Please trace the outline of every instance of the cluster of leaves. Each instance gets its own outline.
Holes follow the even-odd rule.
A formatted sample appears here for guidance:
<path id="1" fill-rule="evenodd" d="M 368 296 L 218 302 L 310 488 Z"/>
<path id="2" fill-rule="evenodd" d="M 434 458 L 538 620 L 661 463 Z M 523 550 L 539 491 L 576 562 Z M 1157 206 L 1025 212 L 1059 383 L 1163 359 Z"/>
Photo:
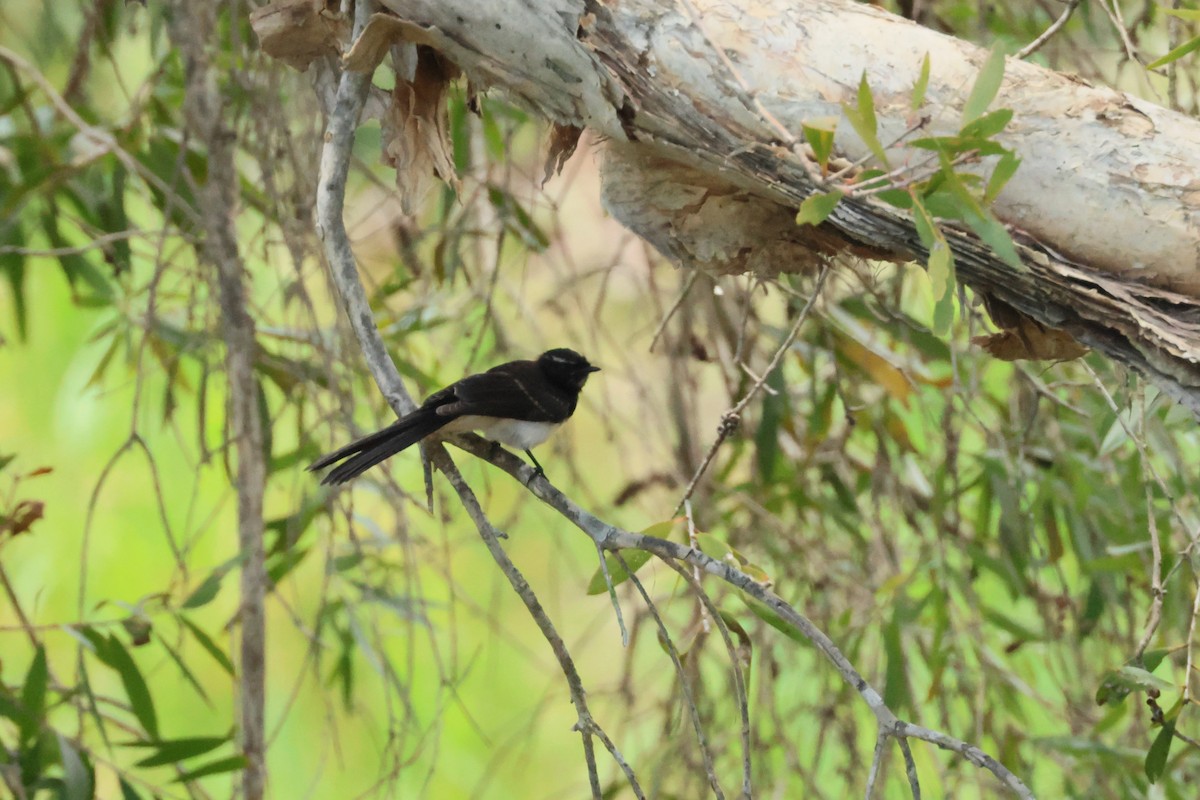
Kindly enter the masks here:
<path id="1" fill-rule="evenodd" d="M 906 146 L 931 153 L 937 167 L 896 170 L 880 137 L 874 99 L 864 73 L 855 104 L 844 104 L 843 113 L 878 165 L 857 171 L 842 186 L 806 198 L 797 215 L 798 224 L 817 225 L 825 221 L 845 195 L 874 196 L 911 214 L 922 243 L 928 253 L 927 270 L 937 304 L 933 329 L 940 335 L 948 334 L 953 318 L 954 255 L 940 227 L 949 222 L 963 223 L 1014 269 L 1024 268 L 1006 229 L 989 208 L 1020 165 L 1020 158 L 995 140 L 1013 118 L 1011 109 L 987 110 L 998 93 L 1004 73 L 1004 51 L 996 47 L 985 62 L 964 105 L 960 129 L 955 134 L 915 138 L 905 142 Z M 803 131 L 823 174 L 828 175 L 837 119 L 806 123 Z M 931 64 L 927 55 L 910 101 L 912 112 L 917 115 L 924 104 Z M 982 159 L 995 159 L 987 179 L 963 168 Z M 922 120 L 912 131 L 924 126 Z"/>

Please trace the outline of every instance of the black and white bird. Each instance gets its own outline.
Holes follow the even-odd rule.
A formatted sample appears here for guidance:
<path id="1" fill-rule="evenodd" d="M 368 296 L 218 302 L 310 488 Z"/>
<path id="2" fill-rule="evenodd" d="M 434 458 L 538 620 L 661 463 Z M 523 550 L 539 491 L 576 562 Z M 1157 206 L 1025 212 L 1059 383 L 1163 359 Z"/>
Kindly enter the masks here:
<path id="1" fill-rule="evenodd" d="M 337 464 L 322 480 L 322 485 L 341 484 L 356 477 L 369 468 L 436 432 L 451 433 L 477 431 L 487 439 L 523 450 L 540 474 L 543 470 L 529 450 L 543 442 L 573 414 L 581 390 L 590 374 L 599 370 L 580 354 L 566 347 L 547 350 L 535 360 L 518 360 L 505 363 L 481 373 L 468 376 L 433 394 L 417 409 L 386 428 L 356 441 L 313 462 L 307 469 L 313 471 Z"/>

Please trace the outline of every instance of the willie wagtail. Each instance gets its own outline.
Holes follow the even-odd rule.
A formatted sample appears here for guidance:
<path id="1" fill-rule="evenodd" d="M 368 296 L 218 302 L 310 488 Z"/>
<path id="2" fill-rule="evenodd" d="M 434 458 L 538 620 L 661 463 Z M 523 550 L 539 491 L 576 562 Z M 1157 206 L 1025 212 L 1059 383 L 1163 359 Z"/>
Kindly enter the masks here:
<path id="1" fill-rule="evenodd" d="M 524 450 L 540 474 L 543 470 L 529 450 L 543 441 L 573 414 L 580 392 L 590 373 L 600 370 L 579 353 L 565 347 L 546 351 L 535 360 L 518 360 L 499 365 L 485 372 L 468 376 L 433 394 L 417 409 L 386 428 L 356 441 L 313 462 L 307 470 L 314 471 L 339 462 L 322 480 L 322 484 L 341 484 L 437 431 L 448 433 L 478 431 L 487 439 Z"/>

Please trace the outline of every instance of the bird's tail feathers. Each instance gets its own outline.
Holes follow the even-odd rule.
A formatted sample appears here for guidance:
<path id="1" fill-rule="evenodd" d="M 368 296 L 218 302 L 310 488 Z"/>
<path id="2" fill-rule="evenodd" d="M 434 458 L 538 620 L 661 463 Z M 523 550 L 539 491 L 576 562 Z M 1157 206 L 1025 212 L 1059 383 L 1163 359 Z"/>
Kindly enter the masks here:
<path id="1" fill-rule="evenodd" d="M 360 439 L 319 459 L 308 466 L 308 471 L 315 471 L 339 462 L 320 482 L 324 485 L 341 484 L 356 477 L 364 471 L 412 445 L 445 425 L 449 420 L 436 414 L 433 409 L 418 409 L 390 426 Z"/>

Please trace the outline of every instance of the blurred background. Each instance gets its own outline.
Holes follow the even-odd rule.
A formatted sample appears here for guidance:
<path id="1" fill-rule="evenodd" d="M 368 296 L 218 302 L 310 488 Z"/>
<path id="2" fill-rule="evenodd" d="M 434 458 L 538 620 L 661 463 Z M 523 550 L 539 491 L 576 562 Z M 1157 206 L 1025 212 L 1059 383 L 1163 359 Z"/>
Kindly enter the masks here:
<path id="1" fill-rule="evenodd" d="M 1194 641 L 1199 442 L 1194 419 L 1144 383 L 1094 355 L 1073 363 L 997 363 L 968 343 L 991 327 L 971 291 L 960 289 L 950 336 L 932 335 L 933 296 L 922 266 L 836 261 L 809 317 L 690 499 L 690 519 L 707 553 L 735 556 L 827 632 L 902 717 L 984 747 L 1047 798 L 1191 797 L 1200 772 L 1195 714 L 1184 699 Z M 207 155 L 189 135 L 181 110 L 186 65 L 166 33 L 170 7 L 71 2 L 0 5 L 0 286 L 0 775 L 30 796 L 224 797 L 242 765 L 234 743 L 239 561 L 220 316 L 195 211 Z M 273 797 L 571 798 L 589 791 L 569 693 L 553 655 L 438 474 L 430 511 L 419 454 L 406 451 L 339 492 L 324 491 L 304 464 L 393 418 L 367 372 L 326 275 L 310 220 L 323 120 L 308 75 L 261 56 L 245 19 L 252 5 L 225 6 L 213 50 L 237 141 L 239 243 L 257 331 L 255 373 L 267 438 L 268 792 Z M 401 211 L 376 120 L 359 129 L 346 218 L 377 323 L 413 395 L 423 396 L 469 372 L 566 345 L 599 365 L 572 421 L 536 454 L 554 484 L 607 522 L 686 541 L 688 524 L 674 509 L 716 436 L 721 417 L 763 373 L 814 290 L 815 274 L 712 276 L 675 268 L 609 217 L 598 201 L 603 144 L 586 135 L 560 174 L 542 183 L 548 129 L 493 93 L 471 114 L 465 84 L 450 96 L 448 120 L 461 194 L 435 184 L 413 215 Z M 572 652 L 596 715 L 655 798 L 708 796 L 703 758 L 655 622 L 628 583 L 618 587 L 631 639 L 623 649 L 609 598 L 586 593 L 598 563 L 592 542 L 503 473 L 450 448 Z M 748 678 L 756 789 L 762 796 L 826 798 L 862 792 L 876 735 L 872 714 L 808 643 L 792 641 L 754 613 L 734 590 L 710 585 Z M 639 572 L 672 634 L 722 784 L 732 796 L 740 785 L 740 728 L 728 652 L 677 575 L 650 563 Z M 1087 4 L 1035 59 L 1188 110 L 1194 102 L 1186 63 L 1168 86 L 1130 61 L 1105 4 Z M 1060 4 L 931 2 L 890 7 L 984 45 L 1031 41 L 1061 12 Z M 959 758 L 912 743 L 928 797 L 1000 797 L 999 784 Z M 1182 36 L 1151 2 L 1118 8 L 1133 40 L 1155 58 Z M 878 796 L 905 796 L 904 764 L 892 754 Z M 615 763 L 599 756 L 607 797 L 632 796 Z M 1155 566 L 1164 599 L 1155 613 Z"/>

